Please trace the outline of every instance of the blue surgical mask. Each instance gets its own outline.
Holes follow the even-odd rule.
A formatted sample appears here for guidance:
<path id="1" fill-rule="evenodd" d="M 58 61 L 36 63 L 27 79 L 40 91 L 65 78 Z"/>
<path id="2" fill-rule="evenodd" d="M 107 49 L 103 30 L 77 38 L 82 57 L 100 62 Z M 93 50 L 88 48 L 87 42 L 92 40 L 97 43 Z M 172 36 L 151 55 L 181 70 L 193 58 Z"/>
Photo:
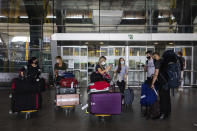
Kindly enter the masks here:
<path id="1" fill-rule="evenodd" d="M 123 66 L 125 62 L 123 61 L 120 62 Z"/>

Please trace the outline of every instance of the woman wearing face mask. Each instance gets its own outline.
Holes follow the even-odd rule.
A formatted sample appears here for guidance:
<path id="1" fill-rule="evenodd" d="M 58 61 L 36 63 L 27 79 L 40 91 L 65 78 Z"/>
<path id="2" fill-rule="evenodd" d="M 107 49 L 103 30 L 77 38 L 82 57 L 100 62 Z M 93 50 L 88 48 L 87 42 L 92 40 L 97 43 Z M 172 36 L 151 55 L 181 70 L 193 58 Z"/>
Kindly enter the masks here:
<path id="1" fill-rule="evenodd" d="M 56 78 L 58 75 L 58 71 L 63 71 L 64 73 L 67 69 L 67 65 L 62 61 L 62 57 L 61 56 L 57 56 L 56 59 L 56 63 L 54 69 L 55 74 Z"/>
<path id="2" fill-rule="evenodd" d="M 38 59 L 36 57 L 32 57 L 29 61 L 28 63 L 27 70 L 27 77 L 33 80 L 33 79 L 37 79 L 39 76 L 41 72 L 38 62 Z"/>
<path id="3" fill-rule="evenodd" d="M 99 59 L 99 61 L 97 65 L 96 66 L 96 72 L 100 73 L 102 75 L 108 72 L 112 67 L 112 65 L 106 67 L 106 57 L 105 56 L 101 56 Z"/>
<path id="4" fill-rule="evenodd" d="M 117 84 L 119 88 L 121 93 L 123 94 L 125 89 L 126 82 L 128 74 L 128 68 L 125 64 L 125 62 L 124 58 L 120 58 L 119 61 L 118 65 L 115 67 L 114 73 L 114 77 L 115 79 L 117 75 Z"/>

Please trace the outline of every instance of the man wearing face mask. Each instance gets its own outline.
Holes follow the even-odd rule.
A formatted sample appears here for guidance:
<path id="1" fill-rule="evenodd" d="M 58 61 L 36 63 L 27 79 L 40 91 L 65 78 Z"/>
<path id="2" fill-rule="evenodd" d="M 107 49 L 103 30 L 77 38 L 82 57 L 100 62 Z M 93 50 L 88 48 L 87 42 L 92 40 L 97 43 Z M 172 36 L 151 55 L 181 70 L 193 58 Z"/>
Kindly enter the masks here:
<path id="1" fill-rule="evenodd" d="M 155 71 L 154 61 L 152 57 L 152 51 L 147 51 L 146 54 L 147 61 L 146 62 L 146 66 L 145 64 L 144 69 L 147 73 L 147 81 L 145 81 L 149 84 L 151 84 L 153 75 Z"/>

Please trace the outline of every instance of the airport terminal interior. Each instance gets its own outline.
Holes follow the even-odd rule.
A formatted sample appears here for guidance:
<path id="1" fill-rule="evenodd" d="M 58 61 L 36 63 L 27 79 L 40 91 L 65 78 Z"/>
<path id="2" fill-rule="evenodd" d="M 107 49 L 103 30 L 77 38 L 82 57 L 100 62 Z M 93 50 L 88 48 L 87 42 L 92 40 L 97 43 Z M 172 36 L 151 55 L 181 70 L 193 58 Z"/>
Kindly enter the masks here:
<path id="1" fill-rule="evenodd" d="M 197 130 L 197 28 L 197 0 L 0 0 L 0 130 L 3 131 L 61 131 L 68 130 L 85 131 L 100 130 L 105 131 L 109 130 L 118 131 L 195 131 Z M 146 52 L 149 51 L 159 53 L 162 59 L 162 53 L 171 50 L 176 53 L 180 52 L 185 60 L 181 90 L 177 89 L 170 90 L 171 94 L 171 112 L 169 117 L 163 120 L 157 119 L 152 119 L 143 115 L 147 108 L 141 106 L 141 88 L 147 78 L 147 73 L 144 68 L 147 62 Z M 114 77 L 114 71 L 119 64 L 119 59 L 123 58 L 128 69 L 128 75 L 125 79 L 126 83 L 125 87 L 132 90 L 134 99 L 131 105 L 126 105 L 121 103 L 121 113 L 117 114 L 95 113 L 88 112 L 84 108 L 88 103 L 90 95 L 87 91 L 91 82 L 90 76 L 94 72 L 101 56 L 106 56 L 106 66 L 111 66 L 111 69 L 107 72 L 112 79 L 113 92 L 119 93 L 120 91 Z M 37 110 L 25 110 L 18 112 L 12 112 L 14 94 L 13 87 L 13 80 L 19 77 L 19 73 L 22 67 L 26 66 L 32 57 L 37 59 L 40 70 L 40 74 L 39 78 L 45 79 L 46 89 L 38 95 L 42 97 L 42 106 Z M 67 66 L 67 72 L 72 72 L 77 83 L 75 94 L 79 94 L 79 104 L 73 106 L 70 105 L 63 108 L 57 105 L 58 98 L 55 66 L 56 62 L 56 56 L 61 56 L 62 60 Z M 122 100 L 126 98 L 121 96 Z M 73 83 L 71 85 L 73 89 Z"/>

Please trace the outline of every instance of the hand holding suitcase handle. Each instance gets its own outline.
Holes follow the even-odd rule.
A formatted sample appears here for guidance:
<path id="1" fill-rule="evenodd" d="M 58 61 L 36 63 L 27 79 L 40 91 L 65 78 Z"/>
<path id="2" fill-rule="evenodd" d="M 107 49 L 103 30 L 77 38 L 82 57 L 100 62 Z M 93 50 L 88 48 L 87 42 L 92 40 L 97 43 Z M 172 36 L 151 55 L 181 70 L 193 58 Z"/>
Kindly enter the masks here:
<path id="1" fill-rule="evenodd" d="M 155 88 L 154 86 L 153 88 L 152 88 L 157 96 L 157 99 L 160 100 L 159 94 L 158 93 Z"/>

